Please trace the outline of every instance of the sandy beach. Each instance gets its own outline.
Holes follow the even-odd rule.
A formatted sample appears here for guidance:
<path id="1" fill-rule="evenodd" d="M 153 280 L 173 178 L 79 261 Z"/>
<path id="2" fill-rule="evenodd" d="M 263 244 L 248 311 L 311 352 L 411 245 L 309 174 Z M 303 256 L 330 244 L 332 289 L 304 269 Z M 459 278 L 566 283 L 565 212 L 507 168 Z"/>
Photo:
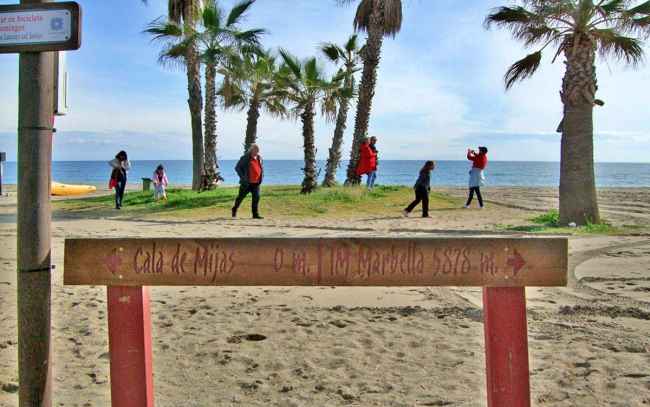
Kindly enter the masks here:
<path id="1" fill-rule="evenodd" d="M 152 305 L 155 397 L 159 406 L 484 406 L 486 397 L 480 288 L 271 288 L 151 288 Z M 635 225 L 639 233 L 617 236 L 575 236 L 570 239 L 569 288 L 527 289 L 532 397 L 534 406 L 637 406 L 650 405 L 650 189 L 603 189 L 600 196 L 604 216 L 615 225 Z M 67 287 L 62 284 L 64 239 L 68 237 L 261 236 L 402 236 L 489 235 L 505 234 L 496 225 L 522 225 L 532 216 L 557 205 L 557 191 L 550 189 L 520 188 L 495 188 L 486 193 L 489 204 L 485 211 L 452 209 L 433 211 L 431 219 L 374 216 L 362 213 L 350 219 L 267 219 L 260 221 L 207 217 L 192 220 L 156 219 L 139 220 L 94 213 L 73 216 L 55 213 L 53 224 L 53 352 L 53 393 L 55 406 L 109 406 L 110 398 L 105 287 Z M 14 192 L 0 201 L 0 406 L 17 406 L 16 269 L 16 198 Z M 464 190 L 451 188 L 441 191 L 456 196 L 464 196 Z"/>

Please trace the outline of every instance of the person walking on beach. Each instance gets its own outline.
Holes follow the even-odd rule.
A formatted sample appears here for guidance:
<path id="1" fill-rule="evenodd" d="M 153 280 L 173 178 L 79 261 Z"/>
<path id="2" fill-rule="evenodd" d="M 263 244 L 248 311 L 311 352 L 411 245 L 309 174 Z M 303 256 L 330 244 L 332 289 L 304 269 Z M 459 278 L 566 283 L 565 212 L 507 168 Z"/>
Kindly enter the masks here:
<path id="1" fill-rule="evenodd" d="M 131 167 L 126 151 L 120 151 L 113 160 L 109 161 L 108 164 L 112 167 L 111 180 L 110 185 L 115 187 L 115 209 L 121 209 L 127 181 L 127 173 Z"/>
<path id="2" fill-rule="evenodd" d="M 472 161 L 472 167 L 469 173 L 469 195 L 466 203 L 465 208 L 469 208 L 475 194 L 475 192 L 479 203 L 479 207 L 482 209 L 484 205 L 483 199 L 481 194 L 480 187 L 484 185 L 485 180 L 483 172 L 487 165 L 488 161 L 487 154 L 489 150 L 485 147 L 479 147 L 478 153 L 474 150 L 468 148 L 467 157 L 468 160 Z"/>
<path id="3" fill-rule="evenodd" d="M 167 201 L 166 188 L 168 185 L 168 179 L 163 165 L 161 163 L 156 169 L 153 174 L 154 194 L 154 200 L 157 201 L 160 199 Z"/>
<path id="4" fill-rule="evenodd" d="M 356 172 L 358 176 L 367 175 L 367 180 L 366 184 L 369 191 L 374 187 L 374 185 L 377 175 L 377 170 L 378 152 L 376 146 L 377 138 L 373 136 L 373 137 L 365 139 L 360 146 L 359 151 L 360 157 L 357 166 Z"/>
<path id="5" fill-rule="evenodd" d="M 415 200 L 402 212 L 406 218 L 418 204 L 422 203 L 422 218 L 429 218 L 429 201 L 430 185 L 431 173 L 435 168 L 435 161 L 426 161 L 426 162 L 420 171 L 419 176 L 414 186 L 415 196 Z"/>
<path id="6" fill-rule="evenodd" d="M 232 217 L 237 217 L 237 211 L 241 203 L 246 196 L 251 192 L 252 198 L 252 217 L 255 219 L 264 219 L 259 214 L 260 186 L 263 180 L 263 164 L 261 156 L 259 154 L 259 148 L 257 144 L 252 144 L 246 154 L 241 157 L 236 165 L 235 170 L 240 179 L 240 184 L 239 193 L 232 208 Z"/>

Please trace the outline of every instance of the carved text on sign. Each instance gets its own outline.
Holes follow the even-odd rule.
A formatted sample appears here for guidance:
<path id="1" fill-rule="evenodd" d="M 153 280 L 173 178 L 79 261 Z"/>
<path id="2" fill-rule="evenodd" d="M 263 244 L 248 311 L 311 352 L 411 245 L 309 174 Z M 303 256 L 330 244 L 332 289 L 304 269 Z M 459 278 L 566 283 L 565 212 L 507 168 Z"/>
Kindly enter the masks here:
<path id="1" fill-rule="evenodd" d="M 446 239 L 370 238 L 275 238 L 244 239 L 66 239 L 65 284 L 126 285 L 350 285 L 371 286 L 390 285 L 409 286 L 462 285 L 484 286 L 563 285 L 566 281 L 566 239 L 450 238 Z"/>

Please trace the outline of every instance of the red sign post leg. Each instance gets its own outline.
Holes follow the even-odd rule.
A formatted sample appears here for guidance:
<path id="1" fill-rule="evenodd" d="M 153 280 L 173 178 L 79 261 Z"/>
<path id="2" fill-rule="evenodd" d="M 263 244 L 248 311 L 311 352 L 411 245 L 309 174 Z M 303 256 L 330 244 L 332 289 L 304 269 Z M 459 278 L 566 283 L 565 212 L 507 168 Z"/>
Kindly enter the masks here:
<path id="1" fill-rule="evenodd" d="M 530 395 L 528 351 L 525 288 L 521 287 L 513 288 L 483 288 L 483 295 L 485 341 L 487 373 L 486 377 L 487 387 L 488 407 L 530 407 Z"/>
<path id="2" fill-rule="evenodd" d="M 151 322 L 148 289 L 144 287 L 108 287 L 108 313 L 110 364 L 111 398 L 113 407 L 153 407 L 153 387 L 151 333 Z"/>

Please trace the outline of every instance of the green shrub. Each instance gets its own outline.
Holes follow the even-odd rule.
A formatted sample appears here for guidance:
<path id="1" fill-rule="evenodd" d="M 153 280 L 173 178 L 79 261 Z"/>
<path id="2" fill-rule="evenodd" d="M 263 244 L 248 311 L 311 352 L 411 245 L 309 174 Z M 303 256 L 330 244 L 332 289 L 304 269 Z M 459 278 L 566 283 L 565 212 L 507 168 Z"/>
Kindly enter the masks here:
<path id="1" fill-rule="evenodd" d="M 539 225 L 543 225 L 549 227 L 555 227 L 559 226 L 559 212 L 553 208 L 546 213 L 535 217 L 531 219 L 532 222 Z"/>

